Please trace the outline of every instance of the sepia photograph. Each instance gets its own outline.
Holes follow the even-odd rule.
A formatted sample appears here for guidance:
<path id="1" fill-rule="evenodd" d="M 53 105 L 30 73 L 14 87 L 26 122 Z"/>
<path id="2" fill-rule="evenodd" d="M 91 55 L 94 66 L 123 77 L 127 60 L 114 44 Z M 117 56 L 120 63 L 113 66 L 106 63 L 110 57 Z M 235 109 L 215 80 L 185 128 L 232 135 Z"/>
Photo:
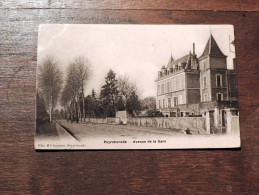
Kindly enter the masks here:
<path id="1" fill-rule="evenodd" d="M 236 148 L 241 146 L 240 135 L 238 96 L 234 29 L 233 25 L 162 25 L 72 24 L 41 24 L 39 27 L 38 38 L 36 92 L 36 118 L 35 149 L 42 150 L 64 150 L 149 149 L 185 149 L 208 148 Z"/>

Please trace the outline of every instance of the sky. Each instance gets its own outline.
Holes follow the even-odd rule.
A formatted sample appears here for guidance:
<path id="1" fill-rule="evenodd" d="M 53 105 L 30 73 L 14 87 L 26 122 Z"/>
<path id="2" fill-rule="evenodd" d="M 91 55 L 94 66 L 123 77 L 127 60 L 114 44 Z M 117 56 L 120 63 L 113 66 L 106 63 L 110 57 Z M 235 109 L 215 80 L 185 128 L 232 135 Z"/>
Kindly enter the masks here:
<path id="1" fill-rule="evenodd" d="M 142 93 L 141 98 L 156 95 L 156 86 L 155 81 L 157 77 L 157 72 L 161 69 L 162 65 L 166 65 L 171 55 L 175 60 L 191 52 L 193 43 L 195 43 L 195 52 L 199 58 L 202 53 L 211 33 L 213 35 L 221 50 L 224 54 L 228 56 L 227 61 L 228 68 L 232 68 L 233 65 L 232 60 L 236 55 L 229 50 L 229 36 L 231 41 L 234 40 L 234 30 L 232 25 L 135 25 L 79 24 L 43 24 L 39 26 L 38 43 L 38 65 L 42 63 L 43 59 L 48 55 L 52 55 L 60 61 L 59 65 L 65 75 L 68 64 L 77 56 L 83 56 L 90 59 L 92 75 L 85 87 L 85 95 L 90 94 L 93 88 L 99 94 L 102 85 L 104 85 L 107 72 L 111 69 L 115 72 L 117 77 L 127 74 L 131 80 L 136 83 L 137 86 Z M 234 46 L 231 45 L 231 51 L 234 51 Z"/>

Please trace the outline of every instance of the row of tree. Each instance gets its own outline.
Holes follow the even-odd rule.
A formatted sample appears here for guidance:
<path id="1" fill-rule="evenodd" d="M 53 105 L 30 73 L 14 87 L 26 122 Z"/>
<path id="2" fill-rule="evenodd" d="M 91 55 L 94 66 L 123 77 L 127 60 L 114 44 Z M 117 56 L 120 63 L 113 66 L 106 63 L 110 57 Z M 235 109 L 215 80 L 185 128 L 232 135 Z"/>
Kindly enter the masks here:
<path id="1" fill-rule="evenodd" d="M 110 70 L 105 78 L 105 84 L 101 88 L 99 97 L 97 97 L 95 92 L 96 91 L 92 90 L 92 94 L 87 96 L 85 100 L 86 102 L 86 107 L 88 111 L 87 116 L 94 117 L 115 117 L 116 111 L 120 111 L 127 110 L 131 115 L 136 111 L 141 110 L 141 103 L 139 97 L 140 93 L 136 86 L 134 82 L 130 81 L 129 77 L 126 75 L 117 79 L 114 71 Z"/>
<path id="2" fill-rule="evenodd" d="M 62 89 L 63 79 L 62 71 L 60 70 L 58 61 L 52 56 L 47 56 L 43 61 L 43 63 L 38 67 L 37 82 L 37 100 L 36 98 L 37 107 L 36 105 L 37 111 L 37 119 L 43 119 L 49 116 L 49 120 L 52 121 L 52 117 L 53 111 L 55 107 L 57 104 L 59 95 Z M 48 116 L 47 116 L 46 111 L 47 109 L 48 111 Z"/>
<path id="3" fill-rule="evenodd" d="M 50 121 L 52 120 L 52 116 L 53 110 L 57 104 L 59 98 L 62 108 L 61 115 L 76 120 L 85 120 L 86 117 L 114 117 L 117 111 L 128 110 L 126 111 L 133 115 L 138 111 L 145 109 L 155 109 L 155 98 L 151 97 L 140 99 L 141 94 L 134 81 L 133 83 L 126 74 L 117 78 L 116 74 L 113 70 L 109 70 L 105 78 L 105 84 L 101 87 L 100 94 L 96 94 L 93 88 L 92 93 L 85 97 L 85 90 L 88 80 L 92 77 L 91 65 L 88 59 L 83 57 L 76 57 L 68 66 L 65 78 L 63 79 L 62 71 L 58 67 L 58 61 L 48 55 L 39 67 L 38 78 L 38 91 L 37 96 L 40 104 L 45 103 L 45 106 L 39 106 L 40 110 L 44 108 L 48 109 Z M 47 113 L 43 112 L 38 112 L 41 113 Z"/>

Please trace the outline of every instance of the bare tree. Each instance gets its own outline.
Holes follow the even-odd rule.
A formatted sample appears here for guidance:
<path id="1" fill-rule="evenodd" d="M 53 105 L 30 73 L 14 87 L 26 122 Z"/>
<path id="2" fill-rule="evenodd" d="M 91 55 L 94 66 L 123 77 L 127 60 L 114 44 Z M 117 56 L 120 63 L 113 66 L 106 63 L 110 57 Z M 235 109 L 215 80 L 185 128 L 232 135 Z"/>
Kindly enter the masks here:
<path id="1" fill-rule="evenodd" d="M 118 79 L 118 89 L 120 93 L 126 100 L 127 102 L 127 100 L 130 96 L 133 91 L 134 91 L 136 86 L 135 83 L 131 82 L 128 76 L 128 75 L 125 74 L 124 76 L 120 76 Z"/>
<path id="2" fill-rule="evenodd" d="M 142 109 L 155 110 L 156 110 L 156 98 L 151 96 L 149 97 L 145 97 L 145 98 L 141 100 L 142 108 Z"/>
<path id="3" fill-rule="evenodd" d="M 82 110 L 81 121 L 83 117 L 85 121 L 85 110 L 84 91 L 87 80 L 90 78 L 91 74 L 90 67 L 90 63 L 88 59 L 83 57 L 84 56 L 80 56 L 75 58 L 73 62 L 69 64 L 67 71 L 66 83 L 62 94 L 63 105 L 69 102 L 70 101 L 75 104 L 73 106 L 77 108 L 75 110 L 83 109 Z M 75 103 L 80 101 L 81 99 L 83 106 L 81 107 L 80 108 L 79 103 Z M 78 113 L 75 114 L 78 115 Z"/>
<path id="4" fill-rule="evenodd" d="M 139 95 L 140 92 L 139 91 L 137 87 L 135 82 L 131 81 L 128 75 L 126 73 L 124 76 L 120 76 L 118 79 L 118 84 L 117 84 L 120 95 L 122 95 L 124 97 L 125 101 L 125 107 L 127 107 L 127 103 L 129 98 L 132 94 L 133 92 Z"/>
<path id="5" fill-rule="evenodd" d="M 75 94 L 74 89 L 69 81 L 69 77 L 67 76 L 65 81 L 65 85 L 62 91 L 61 100 L 61 104 L 64 108 L 67 115 L 69 111 L 70 112 L 71 112 L 70 108 L 70 104 L 72 100 L 75 96 Z"/>
<path id="6" fill-rule="evenodd" d="M 79 86 L 79 91 L 80 91 L 82 96 L 83 106 L 82 108 L 84 121 L 85 121 L 85 109 L 84 92 L 84 88 L 88 79 L 89 79 L 91 74 L 90 67 L 91 66 L 90 61 L 82 56 L 79 56 L 75 58 L 73 64 L 75 65 L 76 69 L 76 79 Z M 81 119 L 82 121 L 82 116 Z"/>
<path id="7" fill-rule="evenodd" d="M 50 122 L 52 121 L 52 117 L 53 109 L 56 106 L 60 91 L 61 91 L 62 86 L 63 82 L 62 77 L 62 73 L 59 67 L 58 66 L 58 61 L 52 56 L 47 56 L 39 66 L 38 76 L 37 78 L 39 90 L 41 91 L 45 100 L 48 111 L 49 109 Z"/>

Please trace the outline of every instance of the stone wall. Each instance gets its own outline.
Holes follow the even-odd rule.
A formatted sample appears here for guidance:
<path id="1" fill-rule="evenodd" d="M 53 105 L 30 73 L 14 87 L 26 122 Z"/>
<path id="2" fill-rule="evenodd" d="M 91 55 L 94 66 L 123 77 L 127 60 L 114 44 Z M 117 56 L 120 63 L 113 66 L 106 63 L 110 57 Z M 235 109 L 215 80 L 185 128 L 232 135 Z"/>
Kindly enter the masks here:
<path id="1" fill-rule="evenodd" d="M 205 118 L 201 117 L 155 117 L 154 118 L 148 117 L 150 118 L 147 117 L 143 118 L 128 118 L 127 124 L 131 125 L 144 126 L 150 127 L 165 128 L 179 129 L 186 130 L 188 127 L 190 130 L 199 131 L 205 131 Z"/>
<path id="2" fill-rule="evenodd" d="M 240 131 L 239 116 L 227 116 L 227 133 L 230 134 L 238 134 Z"/>
<path id="3" fill-rule="evenodd" d="M 149 127 L 164 128 L 179 129 L 186 130 L 188 127 L 190 130 L 204 132 L 205 130 L 205 118 L 201 117 L 151 117 L 143 117 L 139 118 L 127 118 L 127 125 L 132 125 Z M 118 119 L 116 118 L 89 118 L 87 121 L 89 122 L 103 124 L 119 124 Z"/>
<path id="4" fill-rule="evenodd" d="M 105 118 L 88 118 L 87 122 L 88 121 L 89 122 L 103 124 L 101 123 L 106 124 L 107 123 L 107 119 Z"/>
<path id="5" fill-rule="evenodd" d="M 101 124 L 115 124 L 116 122 L 116 118 L 108 117 L 106 118 L 86 118 L 86 122 L 89 122 Z"/>

